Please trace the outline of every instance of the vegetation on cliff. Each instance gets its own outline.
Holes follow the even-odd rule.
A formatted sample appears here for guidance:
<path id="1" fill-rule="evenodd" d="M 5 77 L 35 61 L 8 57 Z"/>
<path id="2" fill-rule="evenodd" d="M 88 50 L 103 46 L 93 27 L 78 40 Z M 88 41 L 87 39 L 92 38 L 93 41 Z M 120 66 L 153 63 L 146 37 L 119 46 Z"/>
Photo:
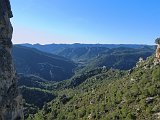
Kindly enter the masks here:
<path id="1" fill-rule="evenodd" d="M 154 57 L 149 57 L 146 61 L 142 61 L 138 62 L 136 67 L 128 71 L 122 71 L 110 69 L 104 69 L 100 72 L 91 76 L 89 76 L 81 83 L 74 87 L 70 88 L 62 88 L 56 91 L 57 97 L 52 101 L 44 105 L 43 109 L 38 111 L 35 115 L 30 115 L 27 120 L 51 120 L 55 119 L 60 120 L 64 119 L 69 120 L 82 119 L 109 120 L 114 119 L 112 120 L 120 119 L 133 120 L 137 120 L 148 119 L 146 120 L 158 119 L 160 110 L 160 68 L 160 64 L 154 61 Z M 62 83 L 65 84 L 67 83 Z"/>

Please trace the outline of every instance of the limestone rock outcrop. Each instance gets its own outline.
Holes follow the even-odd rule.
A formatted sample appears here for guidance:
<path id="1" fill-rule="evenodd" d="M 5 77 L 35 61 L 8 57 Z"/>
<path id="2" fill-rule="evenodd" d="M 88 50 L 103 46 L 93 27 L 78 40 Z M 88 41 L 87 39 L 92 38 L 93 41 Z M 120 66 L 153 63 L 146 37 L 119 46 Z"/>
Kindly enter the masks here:
<path id="1" fill-rule="evenodd" d="M 0 0 L 0 120 L 22 120 L 23 118 L 22 98 L 18 91 L 16 74 L 12 60 L 11 51 L 12 45 L 12 41 L 11 43 L 13 29 L 11 24 L 10 19 L 12 17 L 12 13 L 10 4 L 9 0 Z"/>
<path id="2" fill-rule="evenodd" d="M 157 38 L 155 41 L 156 45 L 157 44 L 156 57 L 156 58 L 160 59 L 160 38 Z"/>
<path id="3" fill-rule="evenodd" d="M 156 56 L 159 60 L 160 58 L 160 44 L 158 44 L 156 52 Z"/>

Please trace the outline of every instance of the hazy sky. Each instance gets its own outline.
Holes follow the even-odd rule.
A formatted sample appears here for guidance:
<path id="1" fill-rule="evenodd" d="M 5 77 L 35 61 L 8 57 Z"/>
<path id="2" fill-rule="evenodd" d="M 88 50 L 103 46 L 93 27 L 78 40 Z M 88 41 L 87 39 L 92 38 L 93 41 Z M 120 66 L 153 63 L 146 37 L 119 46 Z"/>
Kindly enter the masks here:
<path id="1" fill-rule="evenodd" d="M 52 43 L 103 43 L 107 44 L 111 43 L 120 44 L 118 43 L 147 44 L 154 44 L 154 39 L 160 36 L 160 0 L 11 0 L 12 9 L 14 16 L 12 19 L 12 23 L 14 27 L 13 43 L 39 43 L 43 44 Z"/>

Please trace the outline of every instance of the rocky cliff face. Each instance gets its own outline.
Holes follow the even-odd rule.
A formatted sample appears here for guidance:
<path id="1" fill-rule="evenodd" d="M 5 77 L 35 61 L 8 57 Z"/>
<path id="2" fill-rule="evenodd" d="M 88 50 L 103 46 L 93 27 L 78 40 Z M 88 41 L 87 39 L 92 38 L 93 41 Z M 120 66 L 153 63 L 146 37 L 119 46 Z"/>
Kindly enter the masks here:
<path id="1" fill-rule="evenodd" d="M 160 58 L 160 44 L 157 44 L 156 56 L 159 60 Z"/>
<path id="2" fill-rule="evenodd" d="M 13 31 L 12 26 L 10 22 L 10 18 L 12 17 L 12 14 L 9 0 L 0 0 L 0 120 L 19 120 L 23 119 L 22 104 L 22 98 L 19 94 L 18 88 L 17 85 L 16 73 L 12 62 L 11 50 L 12 46 L 11 37 L 12 39 L 12 33 Z"/>
<path id="3" fill-rule="evenodd" d="M 160 38 L 157 38 L 155 41 L 156 45 L 157 44 L 156 57 L 157 58 L 160 60 Z"/>

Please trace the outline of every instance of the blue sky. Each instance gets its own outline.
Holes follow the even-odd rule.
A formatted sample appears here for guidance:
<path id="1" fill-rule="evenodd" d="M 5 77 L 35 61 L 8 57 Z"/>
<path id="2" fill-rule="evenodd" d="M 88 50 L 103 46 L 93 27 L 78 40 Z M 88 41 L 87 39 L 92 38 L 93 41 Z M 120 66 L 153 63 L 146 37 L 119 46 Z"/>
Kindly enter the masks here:
<path id="1" fill-rule="evenodd" d="M 111 44 L 109 43 L 118 44 L 154 44 L 154 39 L 160 36 L 160 0 L 10 0 L 14 17 L 11 20 L 14 27 L 13 43 L 39 43 L 43 44 L 54 43 L 96 43 Z"/>

